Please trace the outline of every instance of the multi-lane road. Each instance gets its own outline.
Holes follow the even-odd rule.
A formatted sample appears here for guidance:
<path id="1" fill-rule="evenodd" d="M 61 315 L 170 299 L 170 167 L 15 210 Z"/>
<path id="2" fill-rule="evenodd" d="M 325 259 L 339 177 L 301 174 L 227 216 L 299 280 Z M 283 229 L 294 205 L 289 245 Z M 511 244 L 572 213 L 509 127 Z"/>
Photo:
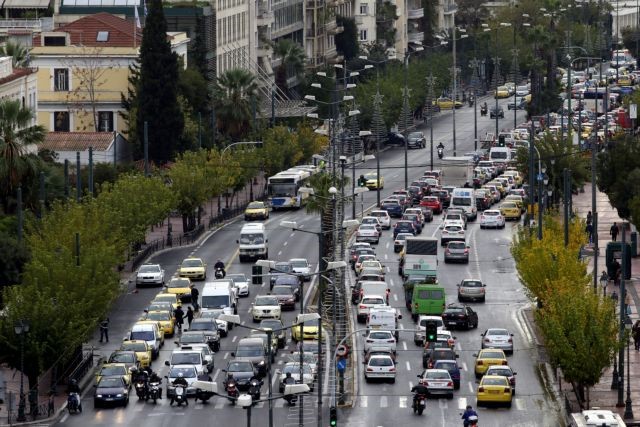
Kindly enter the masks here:
<path id="1" fill-rule="evenodd" d="M 339 425 L 357 426 L 428 425 L 448 426 L 461 424 L 460 413 L 468 403 L 474 405 L 476 384 L 473 374 L 473 353 L 479 349 L 481 332 L 488 327 L 507 327 L 515 334 L 515 353 L 509 357 L 510 364 L 517 372 L 517 392 L 512 409 L 482 409 L 479 414 L 482 425 L 534 426 L 557 425 L 557 409 L 545 394 L 538 378 L 531 338 L 520 320 L 519 310 L 528 303 L 519 284 L 509 250 L 512 234 L 511 225 L 503 230 L 480 230 L 477 223 L 470 223 L 467 233 L 472 252 L 469 265 L 452 265 L 440 263 L 438 274 L 447 291 L 448 302 L 455 301 L 455 284 L 466 277 L 479 277 L 487 284 L 487 302 L 473 304 L 480 316 L 480 324 L 477 330 L 455 332 L 460 365 L 464 368 L 461 389 L 456 392 L 453 400 L 430 400 L 422 417 L 413 416 L 409 390 L 421 371 L 421 351 L 413 342 L 411 334 L 402 332 L 398 346 L 398 377 L 395 384 L 365 384 L 361 366 L 356 369 L 354 406 L 339 411 Z M 188 407 L 170 407 L 166 398 L 156 404 L 140 402 L 134 396 L 126 408 L 93 409 L 91 389 L 84 397 L 84 413 L 77 415 L 65 415 L 57 425 L 78 427 L 93 426 L 159 426 L 240 425 L 246 423 L 247 410 L 232 406 L 225 398 L 214 398 L 208 403 L 190 403 Z M 211 276 L 214 261 L 221 258 L 228 266 L 228 272 L 251 274 L 251 263 L 240 264 L 237 258 L 237 239 L 243 221 L 238 220 L 217 231 L 196 247 L 175 249 L 157 255 L 149 261 L 162 264 L 168 278 L 174 274 L 182 259 L 190 255 L 203 258 L 208 262 Z M 300 211 L 274 212 L 266 222 L 271 256 L 278 261 L 305 256 L 316 267 L 318 262 L 317 241 L 314 235 L 284 229 L 278 225 L 283 220 L 296 221 L 299 227 L 309 230 L 319 229 L 319 218 Z M 111 342 L 106 344 L 92 343 L 106 357 L 119 346 L 120 337 L 139 317 L 158 289 L 141 289 L 136 293 L 122 295 L 111 314 Z M 401 148 L 380 153 L 381 170 L 386 182 L 383 196 L 404 187 L 404 154 Z M 389 268 L 388 276 L 392 291 L 391 304 L 405 310 L 400 278 L 396 275 L 397 257 L 394 253 L 390 231 L 385 231 L 377 250 L 377 255 Z M 474 109 L 466 106 L 456 112 L 457 155 L 473 150 Z M 222 342 L 220 350 L 215 357 L 214 380 L 221 384 L 225 374 L 221 371 L 229 360 L 238 340 L 250 332 L 236 326 Z M 445 155 L 452 155 L 452 112 L 444 112 L 434 118 L 434 146 L 441 141 L 445 144 Z M 300 426 L 300 405 L 289 407 L 282 399 L 274 401 L 274 426 Z M 426 149 L 410 151 L 408 180 L 419 177 L 429 166 L 429 141 Z M 252 327 L 248 311 L 255 295 L 268 293 L 268 285 L 252 285 L 250 297 L 240 300 L 239 313 L 243 322 Z M 303 426 L 315 426 L 318 422 L 316 394 L 304 398 Z M 268 426 L 268 404 L 259 403 L 252 411 L 252 426 Z M 152 367 L 163 375 L 167 369 L 163 364 L 175 346 L 170 338 Z M 329 388 L 323 379 L 322 425 L 328 425 Z M 285 350 L 279 350 L 273 371 L 289 361 L 289 353 L 295 346 L 289 341 Z M 495 121 L 478 115 L 478 136 L 495 129 Z M 437 226 L 441 220 L 439 215 L 424 229 L 423 235 L 438 235 Z M 365 209 L 376 203 L 375 191 L 364 194 L 363 204 Z M 375 159 L 358 168 L 357 175 L 375 170 L 376 164 Z M 501 119 L 500 128 L 512 128 L 513 114 L 505 111 L 507 119 Z M 282 321 L 287 325 L 293 322 L 296 312 L 284 312 Z M 412 329 L 413 323 L 406 314 L 401 322 L 403 329 Z M 307 297 L 310 287 L 307 283 L 304 292 Z M 501 102 L 505 109 L 508 99 Z M 350 218 L 349 207 L 345 217 Z M 518 112 L 519 120 L 525 116 Z"/>

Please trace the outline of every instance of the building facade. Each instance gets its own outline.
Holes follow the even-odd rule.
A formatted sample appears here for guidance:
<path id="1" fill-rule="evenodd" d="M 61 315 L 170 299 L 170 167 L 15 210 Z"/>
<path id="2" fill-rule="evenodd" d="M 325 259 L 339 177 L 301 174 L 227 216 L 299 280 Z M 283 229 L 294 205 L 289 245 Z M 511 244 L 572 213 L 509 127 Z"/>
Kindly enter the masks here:
<path id="1" fill-rule="evenodd" d="M 27 107 L 33 111 L 34 117 L 29 125 L 36 125 L 35 113 L 37 109 L 38 101 L 38 96 L 36 70 L 32 68 L 14 68 L 12 64 L 12 57 L 0 57 L 0 99 L 20 100 L 23 107 Z"/>

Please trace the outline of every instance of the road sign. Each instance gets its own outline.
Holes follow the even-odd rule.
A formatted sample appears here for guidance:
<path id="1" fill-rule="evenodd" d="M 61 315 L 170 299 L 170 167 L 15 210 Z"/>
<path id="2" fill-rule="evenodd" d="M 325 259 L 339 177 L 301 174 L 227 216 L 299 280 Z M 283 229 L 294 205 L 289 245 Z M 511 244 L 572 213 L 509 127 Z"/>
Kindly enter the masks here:
<path id="1" fill-rule="evenodd" d="M 336 354 L 339 356 L 346 356 L 348 351 L 347 347 L 344 345 L 339 345 L 336 350 Z"/>
<path id="2" fill-rule="evenodd" d="M 544 177 L 545 176 L 541 173 L 538 173 L 537 176 L 537 181 L 543 181 Z"/>
<path id="3" fill-rule="evenodd" d="M 630 119 L 637 119 L 637 104 L 629 104 L 629 115 Z"/>
<path id="4" fill-rule="evenodd" d="M 346 359 L 339 359 L 336 365 L 337 369 L 340 373 L 344 373 L 346 369 Z"/>

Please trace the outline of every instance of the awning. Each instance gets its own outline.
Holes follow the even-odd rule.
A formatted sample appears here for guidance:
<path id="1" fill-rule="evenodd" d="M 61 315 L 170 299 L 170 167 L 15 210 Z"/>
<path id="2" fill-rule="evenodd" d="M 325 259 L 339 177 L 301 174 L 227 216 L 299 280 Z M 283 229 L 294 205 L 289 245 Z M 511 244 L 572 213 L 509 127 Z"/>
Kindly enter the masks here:
<path id="1" fill-rule="evenodd" d="M 41 9 L 45 9 L 49 7 L 50 0 L 3 0 L 2 3 L 2 8 L 15 9 L 34 9 L 36 8 Z"/>

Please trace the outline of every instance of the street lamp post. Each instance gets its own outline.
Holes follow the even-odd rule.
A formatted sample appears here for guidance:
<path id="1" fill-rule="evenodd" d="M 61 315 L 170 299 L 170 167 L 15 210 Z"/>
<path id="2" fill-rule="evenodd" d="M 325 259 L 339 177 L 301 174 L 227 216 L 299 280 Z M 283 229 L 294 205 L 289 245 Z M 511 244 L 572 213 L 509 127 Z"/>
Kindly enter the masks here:
<path id="1" fill-rule="evenodd" d="M 21 319 L 14 323 L 14 333 L 20 337 L 20 391 L 18 411 L 17 421 L 22 422 L 26 421 L 26 417 L 25 413 L 26 403 L 24 391 L 24 337 L 29 331 L 30 325 L 28 321 L 23 319 Z"/>
<path id="2" fill-rule="evenodd" d="M 632 406 L 632 402 L 630 392 L 630 366 L 627 369 L 627 385 L 625 405 L 625 410 L 623 416 L 625 420 L 633 419 L 634 417 Z M 630 361 L 629 348 L 630 347 L 632 323 L 630 316 L 626 315 L 625 322 L 625 327 L 627 331 L 627 341 L 626 345 L 627 355 L 627 361 Z"/>
<path id="3" fill-rule="evenodd" d="M 457 154 L 456 149 L 456 104 L 458 95 L 457 86 L 457 54 L 456 41 L 468 37 L 468 34 L 461 34 L 460 38 L 456 38 L 456 30 L 462 33 L 467 31 L 464 29 L 458 29 L 454 26 L 452 29 L 452 36 L 453 65 L 452 69 L 453 81 L 453 104 L 452 113 L 453 127 L 452 131 L 453 153 L 454 158 Z"/>
<path id="4" fill-rule="evenodd" d="M 404 174 L 405 188 L 409 187 L 408 186 L 408 133 L 409 125 L 408 120 L 409 108 L 408 110 L 409 103 L 408 99 L 409 95 L 408 82 L 408 73 L 409 59 L 412 52 L 405 50 L 404 63 L 404 102 L 407 109 L 403 118 L 404 124 Z M 422 46 L 416 47 L 414 52 L 418 52 L 425 49 Z"/>
<path id="5" fill-rule="evenodd" d="M 478 151 L 478 144 L 477 121 L 477 112 L 478 92 L 477 94 L 478 71 L 481 64 L 479 60 L 475 56 L 470 62 L 469 67 L 473 69 L 472 73 L 473 73 L 472 77 L 474 96 L 474 151 Z"/>
<path id="6" fill-rule="evenodd" d="M 627 317 L 626 310 L 627 289 L 626 288 L 626 270 L 627 266 L 626 253 L 626 238 L 625 225 L 624 221 L 621 225 L 622 231 L 621 265 L 619 311 L 619 341 L 624 342 L 625 334 L 624 336 L 625 318 Z M 625 356 L 624 349 L 622 346 L 619 350 L 619 357 L 618 368 L 619 372 L 618 381 L 617 400 L 616 407 L 625 407 L 624 399 L 624 370 L 629 368 L 629 366 L 625 366 Z"/>
<path id="7" fill-rule="evenodd" d="M 428 109 L 429 115 L 430 141 L 430 170 L 433 170 L 434 157 L 433 146 L 433 90 L 436 80 L 436 79 L 431 72 L 425 79 L 427 86 L 428 94 L 427 98 L 429 103 Z"/>

